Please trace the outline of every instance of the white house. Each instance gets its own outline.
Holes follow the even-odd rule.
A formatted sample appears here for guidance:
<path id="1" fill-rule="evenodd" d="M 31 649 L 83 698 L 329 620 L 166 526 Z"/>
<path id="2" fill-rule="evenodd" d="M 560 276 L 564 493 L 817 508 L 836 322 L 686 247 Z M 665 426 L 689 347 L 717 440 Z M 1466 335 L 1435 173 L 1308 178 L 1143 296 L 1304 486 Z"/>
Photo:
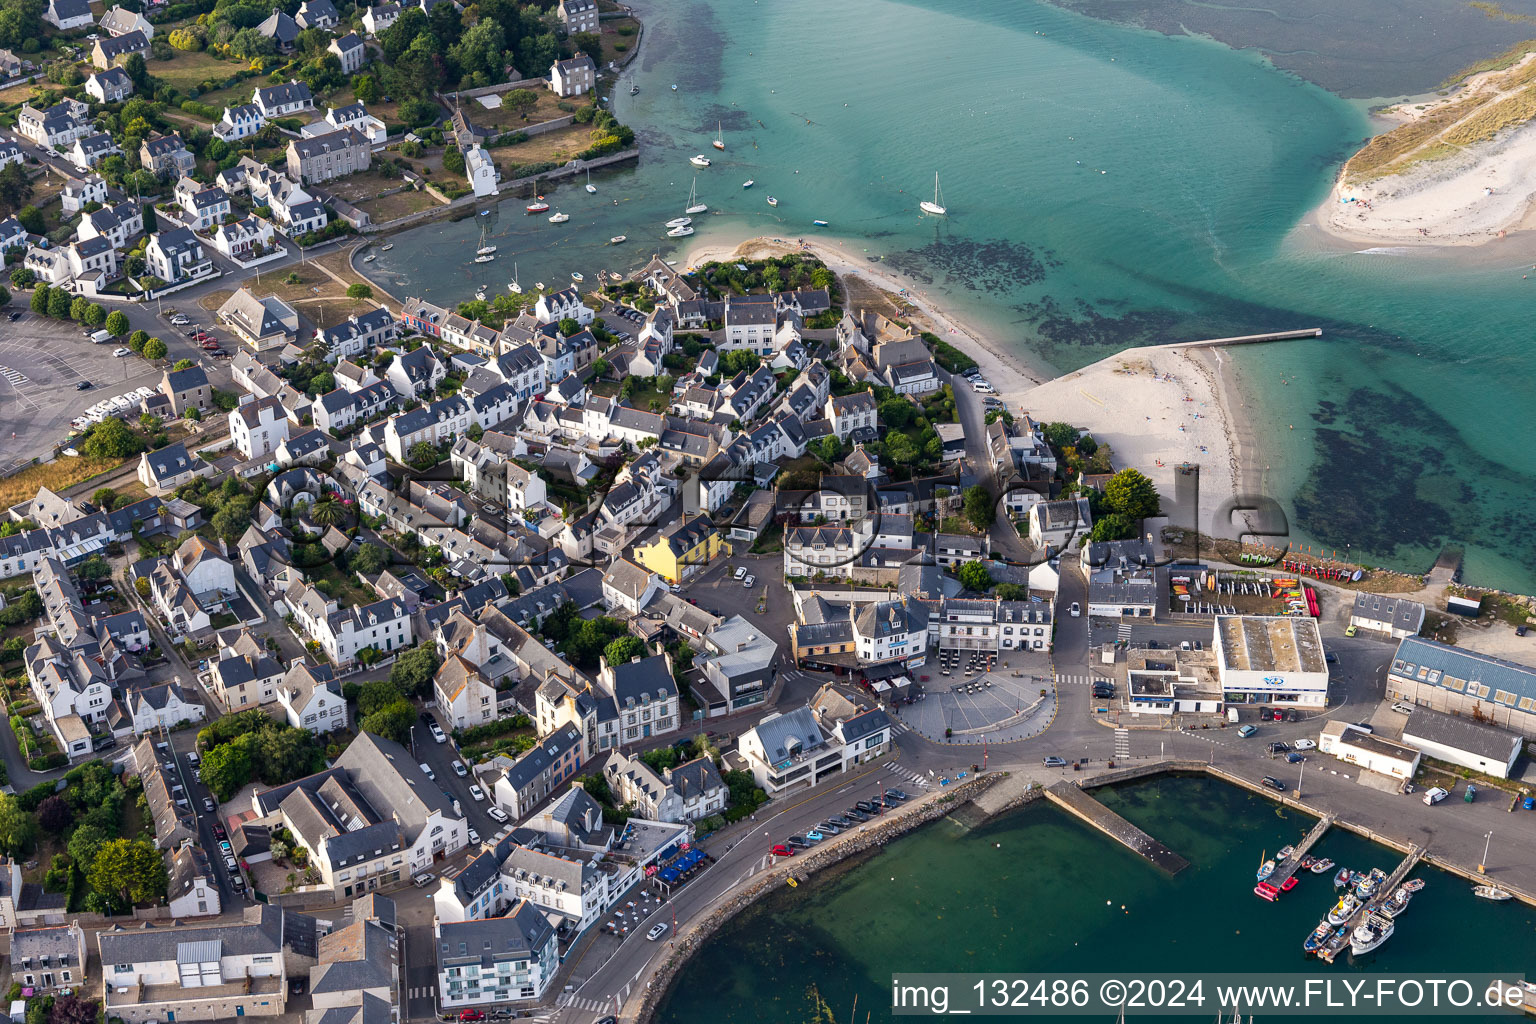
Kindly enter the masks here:
<path id="1" fill-rule="evenodd" d="M 878 419 L 877 405 L 872 392 L 861 392 L 845 396 L 829 398 L 826 404 L 826 417 L 831 423 L 834 432 L 840 441 L 847 442 L 851 436 L 861 440 L 868 438 L 873 439 L 876 435 Z"/>
<path id="2" fill-rule="evenodd" d="M 560 0 L 556 12 L 568 36 L 580 33 L 595 33 L 599 31 L 599 11 L 596 0 Z"/>
<path id="3" fill-rule="evenodd" d="M 277 702 L 283 707 L 289 726 L 320 734 L 346 728 L 348 723 L 347 703 L 342 695 L 340 684 L 328 665 L 310 665 L 301 662 L 291 666 L 276 690 Z"/>
<path id="4" fill-rule="evenodd" d="M 593 88 L 596 68 L 591 58 L 584 54 L 577 54 L 574 58 L 554 61 L 549 72 L 550 89 L 563 99 L 585 94 Z"/>
<path id="5" fill-rule="evenodd" d="M 177 728 L 181 722 L 197 723 L 204 720 L 207 711 L 202 704 L 189 700 L 180 686 L 173 683 L 128 690 L 127 707 L 135 735 L 141 736 L 150 732 L 167 731 Z"/>
<path id="6" fill-rule="evenodd" d="M 266 119 L 260 107 L 254 103 L 233 106 L 226 106 L 220 120 L 214 127 L 214 133 L 227 142 L 241 140 L 256 134 L 266 124 Z"/>
<path id="7" fill-rule="evenodd" d="M 398 462 L 404 463 L 412 446 L 421 442 L 438 445 L 466 432 L 473 421 L 469 402 L 459 395 L 454 395 L 389 418 L 384 429 L 384 445 L 387 452 Z"/>
<path id="8" fill-rule="evenodd" d="M 326 50 L 338 57 L 344 74 L 355 75 L 367 61 L 367 50 L 362 38 L 355 33 L 350 32 L 345 35 L 331 40 Z"/>
<path id="9" fill-rule="evenodd" d="M 202 538 L 194 535 L 182 543 L 173 554 L 172 561 L 182 580 L 194 596 L 216 594 L 226 597 L 236 594 L 237 590 L 233 564 L 220 550 Z"/>
<path id="10" fill-rule="evenodd" d="M 133 82 L 122 68 L 115 67 L 110 69 L 94 73 L 87 79 L 85 87 L 87 92 L 100 103 L 115 103 L 123 100 L 134 91 Z"/>
<path id="11" fill-rule="evenodd" d="M 168 882 L 167 901 L 172 917 L 178 920 L 206 916 L 218 916 L 222 911 L 221 892 L 210 869 L 206 855 L 198 847 L 188 844 L 178 849 L 171 858 Z"/>
<path id="12" fill-rule="evenodd" d="M 812 786 L 888 750 L 891 740 L 891 724 L 884 711 L 876 708 L 839 721 L 828 728 L 818 721 L 808 706 L 770 715 L 739 737 L 738 748 L 758 784 L 771 796 Z"/>
<path id="13" fill-rule="evenodd" d="M 638 815 L 648 819 L 669 822 L 690 822 L 721 813 L 726 805 L 728 790 L 712 760 L 707 757 L 697 758 L 659 774 L 637 758 L 616 750 L 604 765 L 604 774 L 618 805 L 632 805 Z"/>
<path id="14" fill-rule="evenodd" d="M 275 452 L 277 448 L 289 435 L 289 422 L 284 408 L 276 396 L 269 396 L 243 404 L 228 414 L 231 437 L 237 449 L 248 459 L 260 458 Z"/>
<path id="15" fill-rule="evenodd" d="M 355 663 L 359 652 L 365 648 L 372 648 L 384 655 L 400 651 L 414 643 L 410 616 L 404 602 L 397 598 L 389 598 L 366 605 L 340 609 L 336 602 L 311 586 L 300 586 L 286 597 L 285 601 L 309 637 L 319 643 L 335 665 L 345 668 Z"/>
<path id="16" fill-rule="evenodd" d="M 43 14 L 43 19 L 49 22 L 61 31 L 69 31 L 94 24 L 94 18 L 86 0 L 50 0 Z"/>
<path id="17" fill-rule="evenodd" d="M 450 1012 L 485 1004 L 504 1004 L 541 999 L 558 972 L 560 959 L 555 929 L 536 905 L 525 899 L 504 916 L 459 922 L 434 920 L 434 936 L 437 953 L 438 992 L 442 1007 Z"/>
<path id="18" fill-rule="evenodd" d="M 540 323 L 552 323 L 564 319 L 574 319 L 578 324 L 585 326 L 591 323 L 595 315 L 594 311 L 584 305 L 577 289 L 571 287 L 541 295 L 534 306 L 533 311 Z"/>
<path id="19" fill-rule="evenodd" d="M 1089 536 L 1092 528 L 1092 517 L 1087 498 L 1071 498 L 1062 500 L 1038 502 L 1030 507 L 1028 513 L 1028 537 L 1037 550 L 1059 552 L 1066 546 Z"/>
<path id="20" fill-rule="evenodd" d="M 499 195 L 499 176 L 495 165 L 488 153 L 476 143 L 464 154 L 466 173 L 476 196 Z"/>

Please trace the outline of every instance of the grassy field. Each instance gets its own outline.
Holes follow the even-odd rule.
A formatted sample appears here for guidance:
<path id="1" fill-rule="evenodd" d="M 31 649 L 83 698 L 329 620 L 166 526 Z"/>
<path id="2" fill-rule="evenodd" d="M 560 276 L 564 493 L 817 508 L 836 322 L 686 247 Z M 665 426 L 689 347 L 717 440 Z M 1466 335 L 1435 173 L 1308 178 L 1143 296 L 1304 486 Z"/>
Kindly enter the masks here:
<path id="1" fill-rule="evenodd" d="M 1480 96 L 1470 96 L 1460 101 L 1446 105 L 1375 138 L 1350 160 L 1346 167 L 1346 181 L 1357 181 L 1379 174 L 1392 163 L 1421 146 L 1433 141 L 1438 135 L 1483 104 L 1484 98 Z"/>
<path id="2" fill-rule="evenodd" d="M 590 145 L 590 125 L 573 125 L 569 127 L 536 136 L 524 142 L 494 150 L 494 159 L 501 166 L 547 162 L 565 163 Z"/>
<path id="3" fill-rule="evenodd" d="M 124 463 L 114 459 L 72 458 L 64 457 L 55 462 L 32 466 L 0 480 L 0 506 L 9 507 L 35 497 L 40 487 L 46 487 L 57 493 L 100 474 L 116 468 Z"/>
<path id="4" fill-rule="evenodd" d="M 163 62 L 156 60 L 148 62 L 148 73 L 184 94 L 208 79 L 226 79 L 241 70 L 244 66 L 237 62 L 223 60 L 206 52 L 178 51 L 172 60 Z M 240 83 L 236 88 L 244 88 L 248 91 L 254 87 L 255 81 Z M 197 102 L 209 102 L 200 95 Z"/>
<path id="5" fill-rule="evenodd" d="M 530 89 L 539 100 L 538 105 L 524 118 L 505 105 L 493 109 L 482 106 L 478 99 L 465 101 L 463 108 L 472 125 L 483 128 L 494 128 L 510 133 L 544 121 L 566 116 L 569 112 L 559 109 L 560 98 L 548 90 Z"/>
<path id="6" fill-rule="evenodd" d="M 606 67 L 609 62 L 620 62 L 632 52 L 639 39 L 639 22 L 635 19 L 629 17 L 601 22 L 602 55 L 598 62 L 601 67 Z M 627 34 L 622 34 L 621 29 L 632 30 Z M 626 49 L 620 50 L 620 45 Z"/>
<path id="7" fill-rule="evenodd" d="M 362 201 L 355 204 L 370 215 L 375 223 L 383 223 L 413 213 L 441 205 L 437 200 L 424 191 L 410 190 L 381 198 Z"/>
<path id="8" fill-rule="evenodd" d="M 1523 124 L 1536 115 L 1536 86 L 1528 86 L 1523 90 L 1494 103 L 1487 104 L 1474 114 L 1444 133 L 1442 142 L 1452 145 L 1469 145 L 1492 137 L 1505 128 Z"/>

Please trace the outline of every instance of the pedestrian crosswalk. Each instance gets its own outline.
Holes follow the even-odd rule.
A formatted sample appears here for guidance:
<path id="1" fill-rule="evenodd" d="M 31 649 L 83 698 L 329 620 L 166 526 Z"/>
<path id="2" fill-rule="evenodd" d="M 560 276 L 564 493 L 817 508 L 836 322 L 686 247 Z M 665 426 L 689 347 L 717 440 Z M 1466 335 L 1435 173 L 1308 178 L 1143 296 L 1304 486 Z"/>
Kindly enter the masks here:
<path id="1" fill-rule="evenodd" d="M 424 986 L 414 986 L 409 988 L 408 993 L 410 999 L 435 998 L 436 990 L 434 986 L 430 985 Z"/>
<path id="2" fill-rule="evenodd" d="M 6 366 L 0 366 L 0 375 L 2 375 L 14 386 L 21 386 L 30 383 L 30 379 L 22 372 Z"/>
<path id="3" fill-rule="evenodd" d="M 1123 728 L 1115 730 L 1115 742 L 1114 751 L 1116 759 L 1128 759 L 1130 755 L 1129 730 Z"/>
<path id="4" fill-rule="evenodd" d="M 888 772 L 910 781 L 914 785 L 927 790 L 932 782 L 928 777 L 892 761 L 888 766 Z"/>
<path id="5" fill-rule="evenodd" d="M 1117 641 L 1121 643 L 1129 643 L 1132 637 L 1132 627 L 1130 623 L 1122 621 L 1118 624 L 1117 633 Z"/>
<path id="6" fill-rule="evenodd" d="M 562 993 L 557 1000 L 557 1005 L 561 1007 L 572 1007 L 594 1013 L 605 1011 L 612 1012 L 614 1008 L 613 999 L 600 1000 L 593 998 L 578 996 L 571 993 Z"/>
<path id="7" fill-rule="evenodd" d="M 1089 674 L 1060 674 L 1055 677 L 1056 684 L 1083 685 L 1090 685 L 1096 683 L 1107 683 L 1111 681 Z"/>
<path id="8" fill-rule="evenodd" d="M 898 736 L 910 731 L 912 729 L 903 722 L 893 719 L 890 724 L 890 729 L 893 736 Z"/>

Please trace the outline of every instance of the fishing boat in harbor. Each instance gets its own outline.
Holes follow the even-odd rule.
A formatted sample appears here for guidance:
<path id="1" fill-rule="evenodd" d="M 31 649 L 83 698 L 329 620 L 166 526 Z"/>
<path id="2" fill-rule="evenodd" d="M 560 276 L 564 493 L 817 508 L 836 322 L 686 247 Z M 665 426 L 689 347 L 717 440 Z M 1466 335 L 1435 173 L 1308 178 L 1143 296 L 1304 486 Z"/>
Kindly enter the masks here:
<path id="1" fill-rule="evenodd" d="M 1379 868 L 1374 868 L 1368 873 L 1356 877 L 1354 884 L 1355 893 L 1362 901 L 1368 900 L 1375 895 L 1385 877 L 1385 872 Z"/>
<path id="2" fill-rule="evenodd" d="M 1323 944 L 1335 934 L 1335 927 L 1325 920 L 1320 922 L 1314 931 L 1304 941 L 1304 951 L 1309 954 L 1315 953 Z"/>
<path id="3" fill-rule="evenodd" d="M 767 203 L 772 207 L 777 207 L 779 201 L 773 196 L 771 195 L 767 197 Z"/>
<path id="4" fill-rule="evenodd" d="M 942 216 L 947 214 L 947 208 L 942 201 L 942 195 L 939 185 L 939 177 L 936 171 L 934 198 L 931 202 L 925 200 L 920 203 L 920 209 L 924 212 L 935 215 Z"/>
<path id="5" fill-rule="evenodd" d="M 1334 878 L 1334 888 L 1341 888 L 1349 884 L 1353 874 L 1348 868 L 1340 868 Z"/>
<path id="6" fill-rule="evenodd" d="M 706 168 L 711 166 L 711 160 L 702 154 L 698 154 L 690 158 L 690 163 L 695 166 L 701 168 Z"/>
<path id="7" fill-rule="evenodd" d="M 1280 850 L 1276 856 L 1277 863 L 1282 862 L 1290 858 L 1294 852 L 1294 846 L 1288 845 Z"/>
<path id="8" fill-rule="evenodd" d="M 1325 857 L 1314 862 L 1310 869 L 1315 874 L 1324 874 L 1335 866 L 1335 862 Z"/>
<path id="9" fill-rule="evenodd" d="M 476 299 L 480 301 L 486 301 L 487 296 L 486 295 L 485 287 L 481 285 L 474 293 Z"/>
<path id="10" fill-rule="evenodd" d="M 1395 931 L 1395 923 L 1391 918 L 1375 912 L 1368 912 L 1362 922 L 1356 927 L 1351 935 L 1350 948 L 1353 955 L 1361 955 L 1374 951 L 1387 941 Z"/>
<path id="11" fill-rule="evenodd" d="M 1422 890 L 1426 884 L 1424 880 L 1415 878 L 1403 883 L 1403 888 L 1410 893 L 1416 893 Z"/>
<path id="12" fill-rule="evenodd" d="M 713 148 L 722 151 L 726 148 L 723 142 L 723 131 L 721 123 L 717 121 L 717 138 L 712 143 Z"/>
<path id="13" fill-rule="evenodd" d="M 584 190 L 591 194 L 595 194 L 598 191 L 595 185 L 592 184 L 590 176 L 590 167 L 587 170 L 587 181 Z"/>
<path id="14" fill-rule="evenodd" d="M 669 230 L 666 234 L 670 237 L 686 237 L 692 235 L 695 229 L 687 225 L 680 225 Z"/>
<path id="15" fill-rule="evenodd" d="M 1478 885 L 1473 887 L 1473 894 L 1481 898 L 1496 901 L 1507 901 L 1513 898 L 1512 894 L 1495 886 L 1485 885 Z"/>
<path id="16" fill-rule="evenodd" d="M 377 254 L 370 254 L 365 256 L 363 261 L 366 263 L 375 261 L 377 258 Z"/>
<path id="17" fill-rule="evenodd" d="M 483 263 L 488 263 L 494 261 L 496 257 L 492 254 L 484 254 L 475 256 L 473 262 L 478 264 Z"/>
<path id="18" fill-rule="evenodd" d="M 541 292 L 545 290 L 545 283 L 541 281 L 535 283 L 534 287 L 536 292 Z"/>
<path id="19" fill-rule="evenodd" d="M 1343 924 L 1349 920 L 1360 907 L 1360 901 L 1352 894 L 1346 893 L 1328 913 L 1326 919 L 1335 926 Z"/>
<path id="20" fill-rule="evenodd" d="M 567 222 L 570 218 L 568 215 L 558 211 L 547 219 L 551 223 L 557 224 Z"/>
<path id="21" fill-rule="evenodd" d="M 1399 887 L 1387 900 L 1382 903 L 1379 909 L 1386 916 L 1394 918 L 1406 909 L 1413 896 L 1405 887 Z"/>
<path id="22" fill-rule="evenodd" d="M 1274 871 L 1276 866 L 1274 859 L 1265 859 L 1256 872 L 1256 880 L 1261 882 L 1266 880 Z"/>

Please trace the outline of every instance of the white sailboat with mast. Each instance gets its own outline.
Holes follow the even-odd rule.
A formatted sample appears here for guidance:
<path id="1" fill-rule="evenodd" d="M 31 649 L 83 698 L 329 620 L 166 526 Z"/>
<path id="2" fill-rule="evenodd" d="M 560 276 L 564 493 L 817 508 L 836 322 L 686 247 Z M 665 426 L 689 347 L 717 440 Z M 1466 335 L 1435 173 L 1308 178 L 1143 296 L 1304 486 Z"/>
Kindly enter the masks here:
<path id="1" fill-rule="evenodd" d="M 725 148 L 723 141 L 723 131 L 721 122 L 717 122 L 717 138 L 712 143 L 713 148 L 723 151 Z"/>
<path id="2" fill-rule="evenodd" d="M 941 216 L 946 215 L 947 209 L 942 200 L 942 193 L 940 189 L 938 172 L 935 172 L 935 185 L 934 200 L 930 201 L 921 201 L 920 208 L 923 212 Z"/>
<path id="3" fill-rule="evenodd" d="M 516 261 L 514 264 L 514 272 L 511 279 L 508 284 L 508 289 L 511 293 L 518 294 L 522 293 L 522 288 L 519 282 L 517 266 Z"/>
<path id="4" fill-rule="evenodd" d="M 699 214 L 707 212 L 708 208 L 706 204 L 699 202 L 696 193 L 696 176 L 695 174 L 691 187 L 687 206 L 685 210 L 685 214 L 692 215 Z"/>
<path id="5" fill-rule="evenodd" d="M 587 168 L 587 182 L 584 190 L 590 194 L 594 194 L 598 191 L 596 186 L 592 184 L 590 176 L 590 168 Z"/>

